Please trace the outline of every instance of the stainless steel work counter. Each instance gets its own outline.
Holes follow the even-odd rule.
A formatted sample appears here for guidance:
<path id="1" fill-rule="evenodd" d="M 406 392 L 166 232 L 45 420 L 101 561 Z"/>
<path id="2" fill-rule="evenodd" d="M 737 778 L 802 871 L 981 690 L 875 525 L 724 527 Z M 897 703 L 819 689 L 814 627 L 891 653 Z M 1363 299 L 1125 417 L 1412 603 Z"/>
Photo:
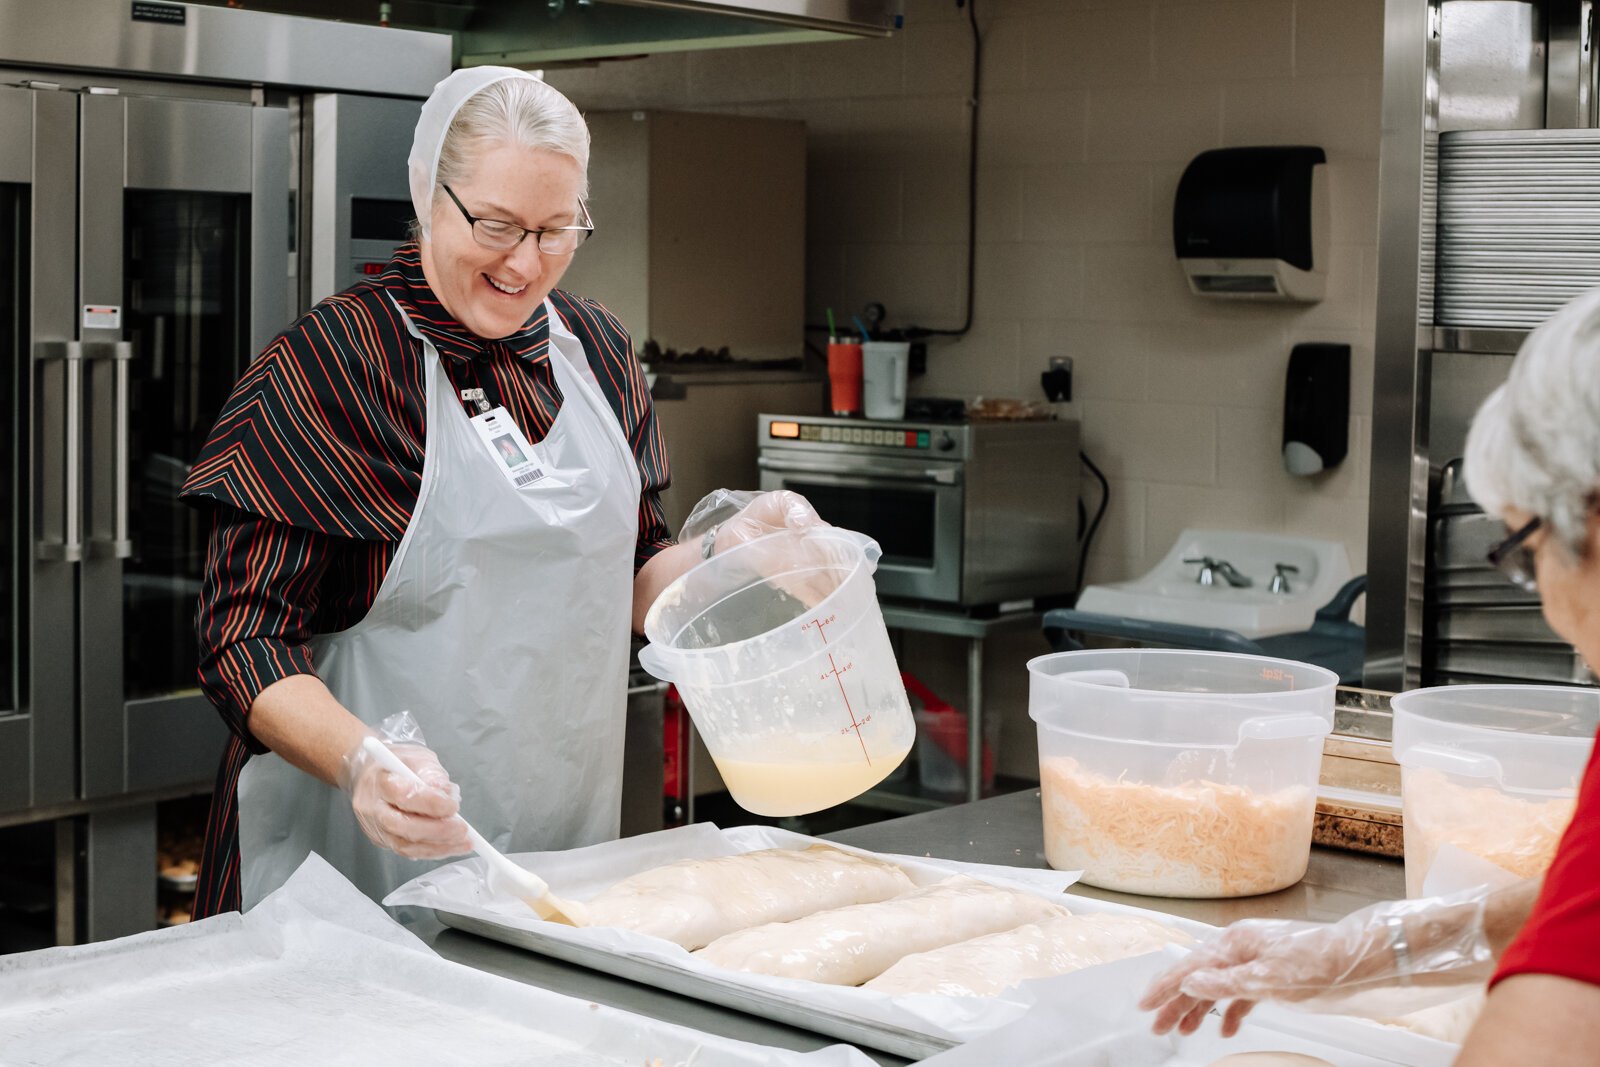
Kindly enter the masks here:
<path id="1" fill-rule="evenodd" d="M 445 928 L 430 918 L 410 927 L 443 957 L 494 974 L 727 1037 L 801 1051 L 838 1043 L 833 1039 L 685 997 L 666 990 L 620 979 Z M 832 840 L 876 851 L 1037 868 L 1046 866 L 1042 850 L 1042 817 L 1037 789 L 877 823 L 828 835 Z M 1314 848 L 1306 878 L 1298 885 L 1274 894 L 1224 901 L 1183 900 L 1132 896 L 1075 885 L 1068 892 L 1117 901 L 1219 925 L 1248 917 L 1333 920 L 1374 901 L 1404 896 L 1403 867 L 1399 860 Z M 898 1065 L 909 1063 L 903 1058 L 865 1049 L 879 1064 Z"/>

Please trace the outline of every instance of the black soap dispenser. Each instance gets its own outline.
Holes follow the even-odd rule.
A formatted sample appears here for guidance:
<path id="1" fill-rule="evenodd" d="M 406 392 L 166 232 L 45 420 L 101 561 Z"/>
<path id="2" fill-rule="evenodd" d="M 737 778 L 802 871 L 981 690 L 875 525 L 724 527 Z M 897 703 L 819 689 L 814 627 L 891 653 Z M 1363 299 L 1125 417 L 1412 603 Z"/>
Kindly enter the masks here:
<path id="1" fill-rule="evenodd" d="M 1336 467 L 1347 455 L 1348 439 L 1350 370 L 1350 346 L 1345 344 L 1307 343 L 1294 346 L 1290 356 L 1286 379 L 1282 447 L 1284 463 L 1290 474 L 1308 476 Z"/>

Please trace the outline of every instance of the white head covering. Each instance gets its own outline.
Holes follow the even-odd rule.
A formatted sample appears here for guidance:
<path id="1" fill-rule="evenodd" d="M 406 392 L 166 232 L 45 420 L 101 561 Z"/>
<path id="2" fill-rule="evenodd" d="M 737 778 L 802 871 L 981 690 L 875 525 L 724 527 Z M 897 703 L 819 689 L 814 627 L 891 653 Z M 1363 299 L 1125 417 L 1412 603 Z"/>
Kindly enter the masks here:
<path id="1" fill-rule="evenodd" d="M 539 79 L 527 71 L 501 66 L 475 66 L 455 71 L 436 84 L 421 110 L 408 160 L 409 186 L 414 210 L 424 232 L 428 230 L 431 214 L 432 195 L 437 175 L 438 163 L 446 134 L 459 110 L 470 98 L 493 83 L 510 78 Z"/>

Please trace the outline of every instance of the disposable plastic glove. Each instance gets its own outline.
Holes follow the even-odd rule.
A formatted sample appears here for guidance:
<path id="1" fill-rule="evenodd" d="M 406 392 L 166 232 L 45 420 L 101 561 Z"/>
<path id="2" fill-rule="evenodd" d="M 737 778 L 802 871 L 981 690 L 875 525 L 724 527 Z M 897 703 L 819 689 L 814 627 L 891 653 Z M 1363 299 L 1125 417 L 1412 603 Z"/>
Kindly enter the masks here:
<path id="1" fill-rule="evenodd" d="M 801 530 L 825 524 L 803 495 L 787 490 L 762 492 L 717 489 L 696 504 L 679 533 L 679 542 L 703 542 L 710 533 L 715 553 L 725 551 L 735 546 L 784 529 Z"/>
<path id="2" fill-rule="evenodd" d="M 1308 1010 L 1392 1017 L 1460 995 L 1462 986 L 1488 978 L 1494 958 L 1484 924 L 1489 888 L 1481 887 L 1448 896 L 1373 904 L 1333 924 L 1248 919 L 1234 924 L 1154 980 L 1139 1004 L 1140 1009 L 1158 1012 L 1152 1027 L 1158 1035 L 1176 1027 L 1183 1034 L 1193 1033 L 1218 1001 L 1232 1000 L 1223 1017 L 1222 1034 L 1231 1037 L 1257 1001 L 1268 999 L 1290 1002 Z M 1425 996 L 1408 999 L 1392 987 L 1426 983 Z M 1382 988 L 1380 1009 L 1373 1010 L 1373 998 L 1363 995 Z"/>
<path id="3" fill-rule="evenodd" d="M 712 549 L 711 555 L 720 554 L 783 531 L 802 534 L 809 530 L 828 526 L 803 496 L 790 490 L 759 492 L 719 489 L 703 498 L 691 512 L 680 533 L 678 541 Z M 776 538 L 745 549 L 740 562 L 754 575 L 764 578 L 773 586 L 808 606 L 818 604 L 835 590 L 843 573 L 835 566 L 838 547 L 792 538 Z"/>
<path id="4" fill-rule="evenodd" d="M 408 713 L 386 720 L 383 742 L 427 784 L 422 788 L 383 769 L 361 743 L 343 754 L 337 784 L 350 796 L 352 809 L 362 830 L 376 844 L 409 859 L 443 859 L 472 852 L 464 821 L 459 818 L 459 792 L 433 751 L 426 747 Z"/>

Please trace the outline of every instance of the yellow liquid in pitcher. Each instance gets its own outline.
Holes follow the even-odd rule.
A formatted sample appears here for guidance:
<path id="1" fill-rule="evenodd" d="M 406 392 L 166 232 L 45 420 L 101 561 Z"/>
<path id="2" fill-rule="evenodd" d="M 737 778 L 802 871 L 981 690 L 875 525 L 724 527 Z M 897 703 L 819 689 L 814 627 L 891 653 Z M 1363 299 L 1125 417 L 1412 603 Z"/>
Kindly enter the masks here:
<path id="1" fill-rule="evenodd" d="M 859 752 L 854 760 L 837 762 L 789 762 L 738 760 L 713 757 L 716 765 L 734 800 L 747 810 L 758 815 L 777 817 L 808 814 L 851 800 L 880 782 L 898 767 L 911 750 L 909 745 L 897 752 L 868 760 Z"/>

